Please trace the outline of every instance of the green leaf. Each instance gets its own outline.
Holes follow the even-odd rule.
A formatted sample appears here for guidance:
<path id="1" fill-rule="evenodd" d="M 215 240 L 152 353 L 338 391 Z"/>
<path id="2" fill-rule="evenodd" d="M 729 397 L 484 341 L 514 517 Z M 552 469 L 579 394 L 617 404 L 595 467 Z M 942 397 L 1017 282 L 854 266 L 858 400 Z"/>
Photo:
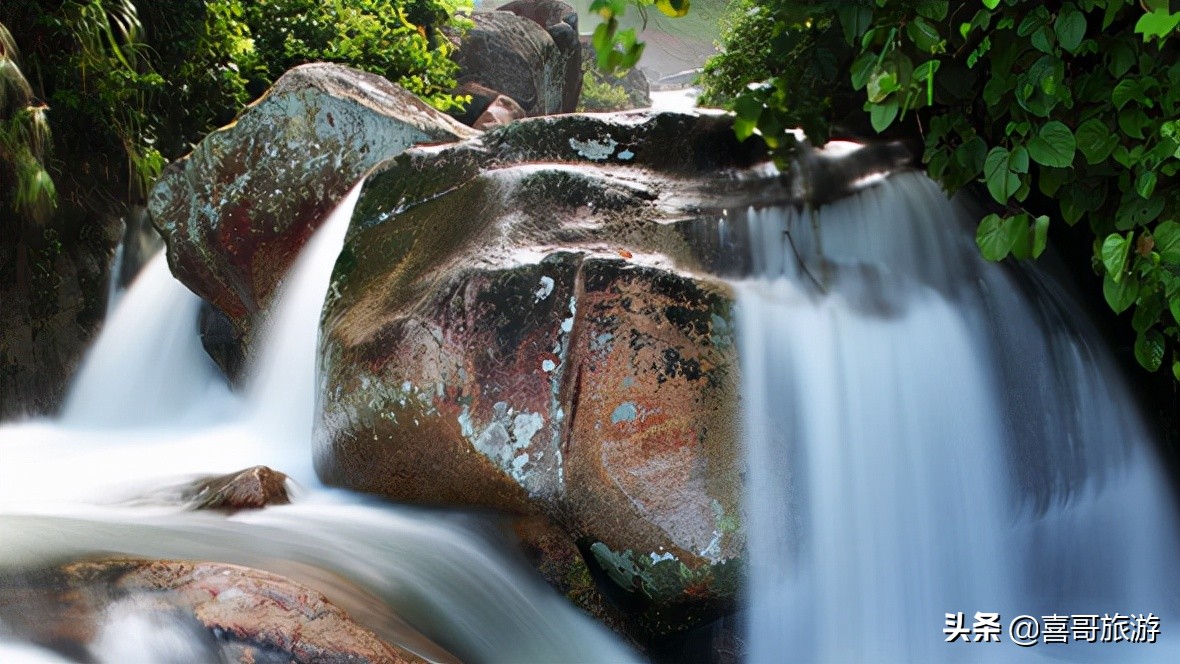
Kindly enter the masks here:
<path id="1" fill-rule="evenodd" d="M 1134 79 L 1123 79 L 1118 82 L 1112 91 L 1111 100 L 1117 109 L 1120 109 L 1128 103 L 1133 100 L 1141 99 L 1142 94 L 1139 82 Z"/>
<path id="2" fill-rule="evenodd" d="M 1115 283 L 1121 282 L 1132 241 L 1132 235 L 1129 231 L 1125 236 L 1116 233 L 1108 235 L 1104 241 L 1100 251 L 1102 262 L 1104 267 Z"/>
<path id="3" fill-rule="evenodd" d="M 1047 123 L 1041 128 L 1037 135 L 1028 142 L 1028 150 L 1032 159 L 1041 165 L 1056 167 L 1067 167 L 1072 164 L 1076 147 L 1074 135 L 1064 123 L 1055 120 Z"/>
<path id="4" fill-rule="evenodd" d="M 1086 20 L 1083 14 L 1071 3 L 1064 3 L 1061 8 L 1054 23 L 1054 30 L 1058 41 L 1062 48 L 1071 53 L 1075 53 L 1084 38 L 1086 27 Z"/>
<path id="5" fill-rule="evenodd" d="M 1132 327 L 1138 333 L 1143 333 L 1160 321 L 1160 317 L 1163 311 L 1165 305 L 1161 297 L 1141 297 L 1137 302 L 1132 320 Z"/>
<path id="6" fill-rule="evenodd" d="M 1021 260 L 1026 260 L 1032 257 L 1032 244 L 1030 236 L 1029 219 L 1027 214 L 1021 213 L 1010 218 L 1010 225 L 1006 224 L 1005 226 L 1012 237 L 1012 247 L 1011 252 L 1014 257 Z"/>
<path id="7" fill-rule="evenodd" d="M 1145 225 L 1156 219 L 1162 212 L 1165 206 L 1165 201 L 1159 197 L 1153 197 L 1149 199 L 1145 199 L 1135 194 L 1128 193 L 1121 202 L 1116 212 L 1115 227 L 1119 230 L 1126 230 Z"/>
<path id="8" fill-rule="evenodd" d="M 1037 258 L 1042 254 L 1047 245 L 1047 237 L 1050 221 L 1048 215 L 1040 215 L 1033 220 L 1033 238 L 1032 257 Z"/>
<path id="9" fill-rule="evenodd" d="M 1057 104 L 1070 97 L 1068 89 L 1060 85 L 1064 78 L 1064 63 L 1057 57 L 1045 54 L 1030 66 L 1027 72 L 1019 76 L 1014 91 L 1017 101 L 1021 107 L 1033 114 L 1042 117 L 1047 117 Z"/>
<path id="10" fill-rule="evenodd" d="M 875 69 L 876 58 L 875 54 L 869 51 L 864 51 L 852 64 L 850 68 L 852 85 L 854 90 L 861 90 L 866 86 Z"/>
<path id="11" fill-rule="evenodd" d="M 1012 229 L 1011 218 L 1002 218 L 997 214 L 993 213 L 984 217 L 977 229 L 976 242 L 984 259 L 991 261 L 998 261 L 1006 258 L 1013 248 L 1016 237 Z"/>
<path id="12" fill-rule="evenodd" d="M 1148 330 L 1137 335 L 1134 350 L 1135 357 L 1144 368 L 1152 372 L 1158 370 L 1162 363 L 1164 357 L 1165 345 L 1163 336 L 1157 330 Z"/>
<path id="13" fill-rule="evenodd" d="M 920 82 L 929 81 L 933 79 L 935 74 L 941 66 L 941 62 L 937 60 L 929 60 L 918 65 L 913 71 L 913 81 Z"/>
<path id="14" fill-rule="evenodd" d="M 1180 361 L 1174 361 L 1172 367 L 1172 372 L 1175 380 L 1180 381 Z"/>
<path id="15" fill-rule="evenodd" d="M 975 64 L 985 55 L 991 50 L 992 43 L 989 36 L 985 36 L 978 46 L 970 53 L 966 61 L 968 68 L 974 68 Z"/>
<path id="16" fill-rule="evenodd" d="M 1155 244 L 1155 250 L 1159 253 L 1162 260 L 1171 263 L 1180 263 L 1180 225 L 1172 221 L 1164 221 L 1155 227 L 1151 234 Z"/>
<path id="17" fill-rule="evenodd" d="M 1070 226 L 1075 225 L 1087 211 L 1085 207 L 1077 200 L 1067 196 L 1060 199 L 1060 204 L 1063 220 Z"/>
<path id="18" fill-rule="evenodd" d="M 1039 172 L 1038 185 L 1041 192 L 1045 195 L 1050 197 L 1054 197 L 1061 185 L 1073 176 L 1069 169 L 1062 168 L 1042 167 Z"/>
<path id="19" fill-rule="evenodd" d="M 1151 121 L 1143 110 L 1133 107 L 1127 107 L 1120 111 L 1118 115 L 1118 122 L 1121 131 L 1129 137 L 1141 140 L 1144 139 L 1144 128 L 1150 125 Z"/>
<path id="20" fill-rule="evenodd" d="M 1178 287 L 1167 293 L 1169 311 L 1175 321 L 1180 322 L 1180 287 Z M 1170 287 L 1180 285 L 1180 278 L 1174 278 Z"/>
<path id="21" fill-rule="evenodd" d="M 1020 186 L 1020 182 L 1018 176 L 1010 171 L 1009 164 L 1010 154 L 1005 148 L 998 146 L 991 149 L 986 157 L 983 171 L 986 184 L 989 192 L 996 201 L 1005 205 Z"/>
<path id="22" fill-rule="evenodd" d="M 866 32 L 871 24 L 873 11 L 871 6 L 867 6 L 857 2 L 844 2 L 838 7 L 837 13 L 844 35 L 846 43 L 851 46 L 855 44 L 858 38 Z"/>
<path id="23" fill-rule="evenodd" d="M 928 52 L 934 52 L 943 41 L 936 27 L 921 17 L 915 17 L 906 25 L 906 32 L 910 39 L 918 49 Z"/>
<path id="24" fill-rule="evenodd" d="M 914 9 L 918 15 L 934 21 L 941 21 L 945 19 L 949 10 L 948 3 L 944 0 L 920 0 L 916 4 Z"/>
<path id="25" fill-rule="evenodd" d="M 1144 42 L 1148 42 L 1155 38 L 1165 39 L 1180 23 L 1180 12 L 1173 14 L 1164 9 L 1158 9 L 1150 13 L 1144 14 L 1137 22 L 1134 28 L 1134 33 L 1143 35 Z"/>
<path id="26" fill-rule="evenodd" d="M 1076 135 L 1077 148 L 1081 151 L 1088 164 L 1096 164 L 1105 160 L 1117 144 L 1118 139 L 1105 123 L 1096 118 L 1092 118 L 1081 125 L 1078 129 Z"/>
<path id="27" fill-rule="evenodd" d="M 1137 178 L 1135 186 L 1137 193 L 1144 198 L 1150 198 L 1155 189 L 1157 177 L 1154 171 L 1145 171 Z"/>
<path id="28" fill-rule="evenodd" d="M 897 76 L 894 72 L 883 70 L 877 70 L 869 79 L 866 90 L 869 102 L 877 104 L 883 101 L 891 94 L 901 89 Z"/>
<path id="29" fill-rule="evenodd" d="M 964 172 L 963 177 L 968 180 L 976 177 L 982 172 L 987 154 L 987 145 L 979 136 L 974 136 L 962 144 L 954 153 L 955 160 L 962 168 Z"/>
<path id="30" fill-rule="evenodd" d="M 1135 63 L 1136 57 L 1134 49 L 1129 45 L 1122 41 L 1117 41 L 1111 48 L 1108 53 L 1108 70 L 1113 77 L 1118 79 L 1124 76 Z"/>
<path id="31" fill-rule="evenodd" d="M 757 98 L 749 94 L 743 94 L 736 99 L 734 108 L 736 116 L 733 127 L 735 134 L 739 141 L 744 141 L 755 132 L 760 117 L 764 109 L 764 104 Z"/>
<path id="32" fill-rule="evenodd" d="M 1033 8 L 1023 19 L 1020 24 L 1017 31 L 1018 35 L 1022 37 L 1026 37 L 1031 35 L 1041 28 L 1047 25 L 1051 19 L 1048 9 L 1042 4 L 1037 3 Z"/>
<path id="33" fill-rule="evenodd" d="M 999 4 L 1001 0 L 982 0 L 982 4 L 989 10 L 994 10 Z"/>
<path id="34" fill-rule="evenodd" d="M 1009 159 L 1009 168 L 1012 172 L 1023 174 L 1028 173 L 1029 163 L 1029 150 L 1023 146 L 1019 145 L 1010 152 Z"/>
<path id="35" fill-rule="evenodd" d="M 1041 26 L 1031 35 L 1030 42 L 1035 48 L 1043 53 L 1049 54 L 1053 53 L 1053 45 L 1055 37 L 1053 33 L 1048 26 Z"/>
<path id="36" fill-rule="evenodd" d="M 1104 277 L 1103 290 L 1104 298 L 1115 313 L 1121 314 L 1134 303 L 1138 296 L 1139 290 L 1139 281 L 1131 274 L 1119 282 L 1115 282 L 1109 273 Z"/>
<path id="37" fill-rule="evenodd" d="M 893 98 L 883 103 L 873 105 L 870 112 L 870 119 L 874 130 L 880 133 L 890 126 L 897 116 L 899 111 L 899 104 L 897 99 Z"/>

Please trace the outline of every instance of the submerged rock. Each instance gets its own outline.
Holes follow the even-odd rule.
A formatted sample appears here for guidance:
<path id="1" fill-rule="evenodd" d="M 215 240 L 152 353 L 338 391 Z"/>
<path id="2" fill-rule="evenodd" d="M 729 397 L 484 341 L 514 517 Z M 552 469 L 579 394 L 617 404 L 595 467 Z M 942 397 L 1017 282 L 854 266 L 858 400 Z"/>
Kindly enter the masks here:
<path id="1" fill-rule="evenodd" d="M 99 653 L 105 661 L 146 661 L 118 658 L 123 655 L 155 661 L 195 661 L 384 664 L 416 663 L 426 661 L 397 646 L 382 641 L 315 590 L 268 572 L 224 563 L 130 559 L 111 559 L 70 563 L 56 568 L 15 575 L 8 571 L 0 579 L 0 620 L 14 635 L 86 662 Z"/>
<path id="2" fill-rule="evenodd" d="M 444 142 L 470 137 L 476 134 L 382 77 L 331 64 L 311 64 L 292 69 L 232 124 L 208 135 L 189 156 L 168 166 L 151 193 L 149 207 L 153 222 L 165 237 L 171 270 L 182 282 L 224 314 L 238 336 L 248 338 L 258 314 L 266 308 L 292 261 L 322 220 L 356 182 L 374 166 L 416 144 Z"/>
<path id="3" fill-rule="evenodd" d="M 482 506 L 547 517 L 557 524 L 641 638 L 705 622 L 730 609 L 737 589 L 742 552 L 737 358 L 732 331 L 732 290 L 707 272 L 691 232 L 698 220 L 716 221 L 728 208 L 790 198 L 757 142 L 738 144 L 725 116 L 635 113 L 612 116 L 567 116 L 521 121 L 452 147 L 408 152 L 371 175 L 361 195 L 324 310 L 316 462 L 321 478 L 332 484 L 420 503 Z"/>

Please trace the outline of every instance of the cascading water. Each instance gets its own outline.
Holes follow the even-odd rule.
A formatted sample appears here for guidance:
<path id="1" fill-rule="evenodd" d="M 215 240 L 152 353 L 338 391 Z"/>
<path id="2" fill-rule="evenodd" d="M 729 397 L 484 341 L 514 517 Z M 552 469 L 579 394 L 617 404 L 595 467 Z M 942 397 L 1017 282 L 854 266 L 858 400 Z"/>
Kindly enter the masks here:
<path id="1" fill-rule="evenodd" d="M 1177 518 L 1173 498 L 1133 401 L 1068 296 L 1041 269 L 985 264 L 973 245 L 969 224 L 976 217 L 950 201 L 924 176 L 903 173 L 816 212 L 788 209 L 751 210 L 727 237 L 746 276 L 736 284 L 748 469 L 746 515 L 750 563 L 748 653 L 751 662 L 906 662 L 1052 660 L 1083 661 L 1178 661 Z M 1057 621 L 1043 617 L 1117 614 L 1158 616 L 1157 643 L 1074 642 L 1059 644 L 1036 638 L 1030 647 L 1015 646 L 1009 627 L 1020 614 L 1056 631 Z M 976 612 L 999 613 L 999 643 L 973 641 Z M 970 642 L 947 643 L 948 615 L 961 612 Z"/>
<path id="2" fill-rule="evenodd" d="M 0 469 L 0 573 L 7 574 L 96 553 L 230 562 L 273 571 L 320 590 L 374 632 L 436 661 L 631 661 L 634 657 L 618 640 L 558 596 L 509 552 L 496 524 L 476 515 L 396 506 L 320 486 L 312 471 L 310 459 L 311 410 L 314 406 L 315 346 L 319 313 L 359 188 L 347 197 L 305 249 L 282 289 L 246 396 L 231 394 L 200 347 L 194 324 L 199 300 L 171 277 L 162 256 L 156 258 L 127 292 L 85 362 L 61 419 L 0 427 L 3 459 Z M 197 475 L 227 473 L 260 463 L 288 473 L 300 486 L 293 504 L 227 516 L 189 511 L 145 501 L 143 497 Z M 182 633 L 162 633 L 142 616 L 113 616 L 86 655 L 99 662 L 126 662 L 128 652 L 159 661 L 202 662 L 209 653 Z M 57 655 L 13 641 L 0 619 L 0 661 L 62 661 Z"/>
<path id="3" fill-rule="evenodd" d="M 1080 661 L 1177 661 L 1178 573 L 1170 559 L 1180 547 L 1172 495 L 1132 402 L 1077 307 L 1045 271 L 982 263 L 968 231 L 973 216 L 950 202 L 925 177 L 896 175 L 814 213 L 785 208 L 753 211 L 723 228 L 722 245 L 735 262 L 748 474 L 746 517 L 750 567 L 747 654 L 749 661 L 1010 661 L 1023 658 Z M 0 572 L 7 574 L 94 553 L 225 561 L 271 570 L 321 590 L 378 634 L 440 661 L 628 661 L 634 655 L 550 590 L 505 549 L 496 525 L 479 516 L 395 506 L 319 486 L 310 467 L 316 327 L 331 268 L 357 194 L 353 191 L 312 242 L 287 278 L 245 396 L 231 394 L 200 347 L 193 327 L 199 300 L 172 279 L 159 256 L 124 296 L 83 366 L 61 420 L 0 427 Z M 302 486 L 294 504 L 228 516 L 186 512 L 142 498 L 198 474 L 225 473 L 258 464 L 287 472 Z M 1006 627 L 1015 616 L 1116 614 L 1157 615 L 1160 642 L 1015 646 Z M 203 647 L 183 633 L 157 630 L 140 615 L 112 616 L 86 655 L 99 662 L 122 662 L 132 653 L 199 662 Z M 946 615 L 962 612 L 969 631 L 978 611 L 999 613 L 1001 643 L 945 643 Z M 12 640 L 0 618 L 0 661 L 62 661 L 56 655 Z"/>

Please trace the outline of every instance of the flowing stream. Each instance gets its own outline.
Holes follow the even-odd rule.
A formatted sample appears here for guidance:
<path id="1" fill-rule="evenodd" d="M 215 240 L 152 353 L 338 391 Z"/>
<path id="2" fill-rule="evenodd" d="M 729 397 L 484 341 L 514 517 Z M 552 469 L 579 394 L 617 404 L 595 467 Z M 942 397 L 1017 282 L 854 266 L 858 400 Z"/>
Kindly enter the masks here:
<path id="1" fill-rule="evenodd" d="M 199 300 L 171 277 L 162 254 L 147 266 L 122 299 L 81 368 L 61 419 L 0 427 L 0 571 L 20 570 L 98 553 L 229 562 L 275 571 L 319 590 L 372 630 L 433 660 L 481 662 L 630 661 L 636 658 L 619 640 L 560 597 L 511 552 L 496 520 L 478 515 L 398 506 L 321 486 L 312 471 L 310 437 L 314 390 L 316 339 L 320 309 L 359 187 L 348 196 L 304 250 L 282 290 L 249 386 L 241 396 L 230 392 L 202 349 L 194 327 Z M 143 498 L 197 476 L 226 473 L 262 463 L 288 474 L 299 486 L 291 504 L 231 515 L 187 512 Z M 118 638 L 97 639 L 88 653 L 95 661 L 125 664 L 129 652 L 156 662 L 204 662 L 206 655 L 185 641 L 111 617 Z M 62 661 L 57 654 L 14 641 L 0 621 L 0 661 Z"/>
<path id="2" fill-rule="evenodd" d="M 746 514 L 751 581 L 745 605 L 747 660 L 753 662 L 1180 661 L 1180 539 L 1175 501 L 1150 435 L 1097 335 L 1048 268 L 984 264 L 973 245 L 970 225 L 975 217 L 922 176 L 902 173 L 815 212 L 797 208 L 750 210 L 721 226 L 737 293 L 748 482 Z M 497 521 L 485 515 L 398 506 L 321 486 L 311 468 L 310 439 L 318 315 L 356 196 L 354 190 L 313 238 L 282 289 L 248 388 L 235 395 L 221 380 L 194 333 L 199 300 L 171 277 L 162 255 L 153 260 L 121 299 L 78 375 L 61 418 L 0 427 L 0 572 L 10 573 L 97 553 L 232 562 L 275 571 L 320 590 L 371 629 L 436 661 L 621 662 L 637 659 L 622 643 L 551 590 L 512 553 Z M 182 511 L 150 496 L 199 475 L 227 473 L 259 463 L 286 472 L 298 486 L 292 505 L 226 515 Z M 1158 617 L 1158 643 L 1014 644 L 1007 627 L 1018 616 L 1081 616 L 1114 614 Z M 186 642 L 115 616 L 87 653 L 96 662 L 125 662 L 129 653 L 153 653 L 153 661 L 202 661 Z M 962 612 L 969 631 L 978 612 L 998 614 L 999 642 L 946 642 L 947 615 Z M 58 654 L 16 641 L 0 621 L 0 662 L 61 661 Z"/>
<path id="3" fill-rule="evenodd" d="M 998 661 L 1180 661 L 1177 513 L 1162 465 L 1133 400 L 1084 315 L 1042 267 L 986 265 L 973 245 L 971 223 L 978 218 L 949 200 L 923 175 L 901 174 L 815 212 L 793 209 L 750 210 L 737 230 L 747 238 L 746 278 L 737 283 L 745 435 L 749 464 L 746 505 L 751 577 L 747 632 L 750 661 L 891 662 Z M 1067 645 L 1053 642 L 1061 622 L 1055 616 L 1116 615 L 1130 616 L 1132 639 L 1136 614 L 1159 617 L 1157 643 L 1074 643 L 1071 619 Z M 999 642 L 946 642 L 947 615 L 962 612 L 969 631 L 978 612 L 999 614 Z M 1020 615 L 1036 617 L 1043 633 L 1026 648 L 1015 644 L 1008 627 Z"/>

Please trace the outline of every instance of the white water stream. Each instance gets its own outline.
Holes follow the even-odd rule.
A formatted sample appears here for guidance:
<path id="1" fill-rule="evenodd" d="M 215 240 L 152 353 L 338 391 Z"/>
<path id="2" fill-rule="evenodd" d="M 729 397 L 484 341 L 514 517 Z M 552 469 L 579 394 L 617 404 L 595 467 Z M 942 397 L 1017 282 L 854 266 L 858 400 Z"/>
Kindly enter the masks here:
<path id="1" fill-rule="evenodd" d="M 1009 270 L 980 260 L 968 224 L 976 218 L 952 203 L 923 175 L 899 175 L 812 214 L 794 209 L 751 211 L 745 220 L 751 278 L 737 284 L 748 468 L 746 505 L 751 567 L 747 644 L 751 662 L 1180 661 L 1180 540 L 1174 499 L 1135 405 L 1095 334 L 1061 289 L 1037 270 Z M 1026 613 L 1046 625 L 1045 617 L 1117 613 L 1159 616 L 1158 643 L 1045 643 L 1018 647 L 1008 631 L 1012 620 Z M 978 612 L 999 613 L 999 642 L 946 643 L 946 613 L 962 612 L 969 631 Z"/>
<path id="2" fill-rule="evenodd" d="M 746 522 L 752 578 L 746 607 L 749 662 L 1180 661 L 1180 537 L 1174 500 L 1145 427 L 1104 349 L 1068 296 L 1044 272 L 983 264 L 964 225 L 973 219 L 921 176 L 901 174 L 824 209 L 818 217 L 795 209 L 752 211 L 743 219 L 749 277 L 736 283 L 748 459 Z M 323 295 L 356 196 L 354 191 L 318 233 L 286 281 L 248 390 L 231 394 L 198 344 L 194 323 L 199 301 L 170 277 L 162 256 L 148 266 L 124 296 L 87 359 L 60 419 L 0 426 L 0 572 L 98 553 L 238 562 L 283 574 L 321 590 L 378 633 L 437 660 L 526 662 L 629 661 L 635 654 L 557 595 L 508 551 L 495 524 L 481 516 L 396 506 L 320 486 L 309 463 L 316 331 Z M 292 505 L 230 515 L 185 512 L 135 499 L 198 475 L 227 473 L 260 463 L 288 473 L 299 486 Z M 1015 646 L 1007 629 L 1015 616 L 1115 614 L 1157 615 L 1160 642 Z M 89 647 L 97 662 L 125 662 L 130 653 L 152 653 L 151 661 L 201 661 L 191 642 L 114 615 L 107 632 Z M 978 611 L 999 613 L 999 643 L 945 643 L 946 614 L 962 611 L 969 630 Z M 0 623 L 0 662 L 61 661 L 55 654 L 13 641 Z"/>
<path id="3" fill-rule="evenodd" d="M 0 428 L 0 571 L 48 564 L 94 553 L 220 561 L 272 570 L 320 590 L 369 628 L 432 659 L 480 662 L 630 661 L 635 657 L 612 635 L 569 604 L 507 550 L 504 538 L 491 520 L 473 515 L 397 506 L 320 486 L 311 467 L 310 442 L 318 319 L 324 296 L 359 188 L 349 195 L 304 250 L 282 289 L 251 384 L 243 397 L 229 392 L 201 347 L 194 326 L 199 300 L 171 277 L 162 255 L 154 259 L 127 292 L 86 359 L 60 420 L 11 424 Z M 261 463 L 288 474 L 298 486 L 291 505 L 231 515 L 185 512 L 135 499 L 196 476 L 227 473 Z M 171 638 L 138 622 L 112 618 L 117 638 L 97 639 L 89 651 L 97 661 L 124 664 L 130 651 L 153 661 L 202 662 L 204 656 L 183 638 Z M 55 654 L 13 641 L 0 623 L 0 661 L 61 661 Z"/>

